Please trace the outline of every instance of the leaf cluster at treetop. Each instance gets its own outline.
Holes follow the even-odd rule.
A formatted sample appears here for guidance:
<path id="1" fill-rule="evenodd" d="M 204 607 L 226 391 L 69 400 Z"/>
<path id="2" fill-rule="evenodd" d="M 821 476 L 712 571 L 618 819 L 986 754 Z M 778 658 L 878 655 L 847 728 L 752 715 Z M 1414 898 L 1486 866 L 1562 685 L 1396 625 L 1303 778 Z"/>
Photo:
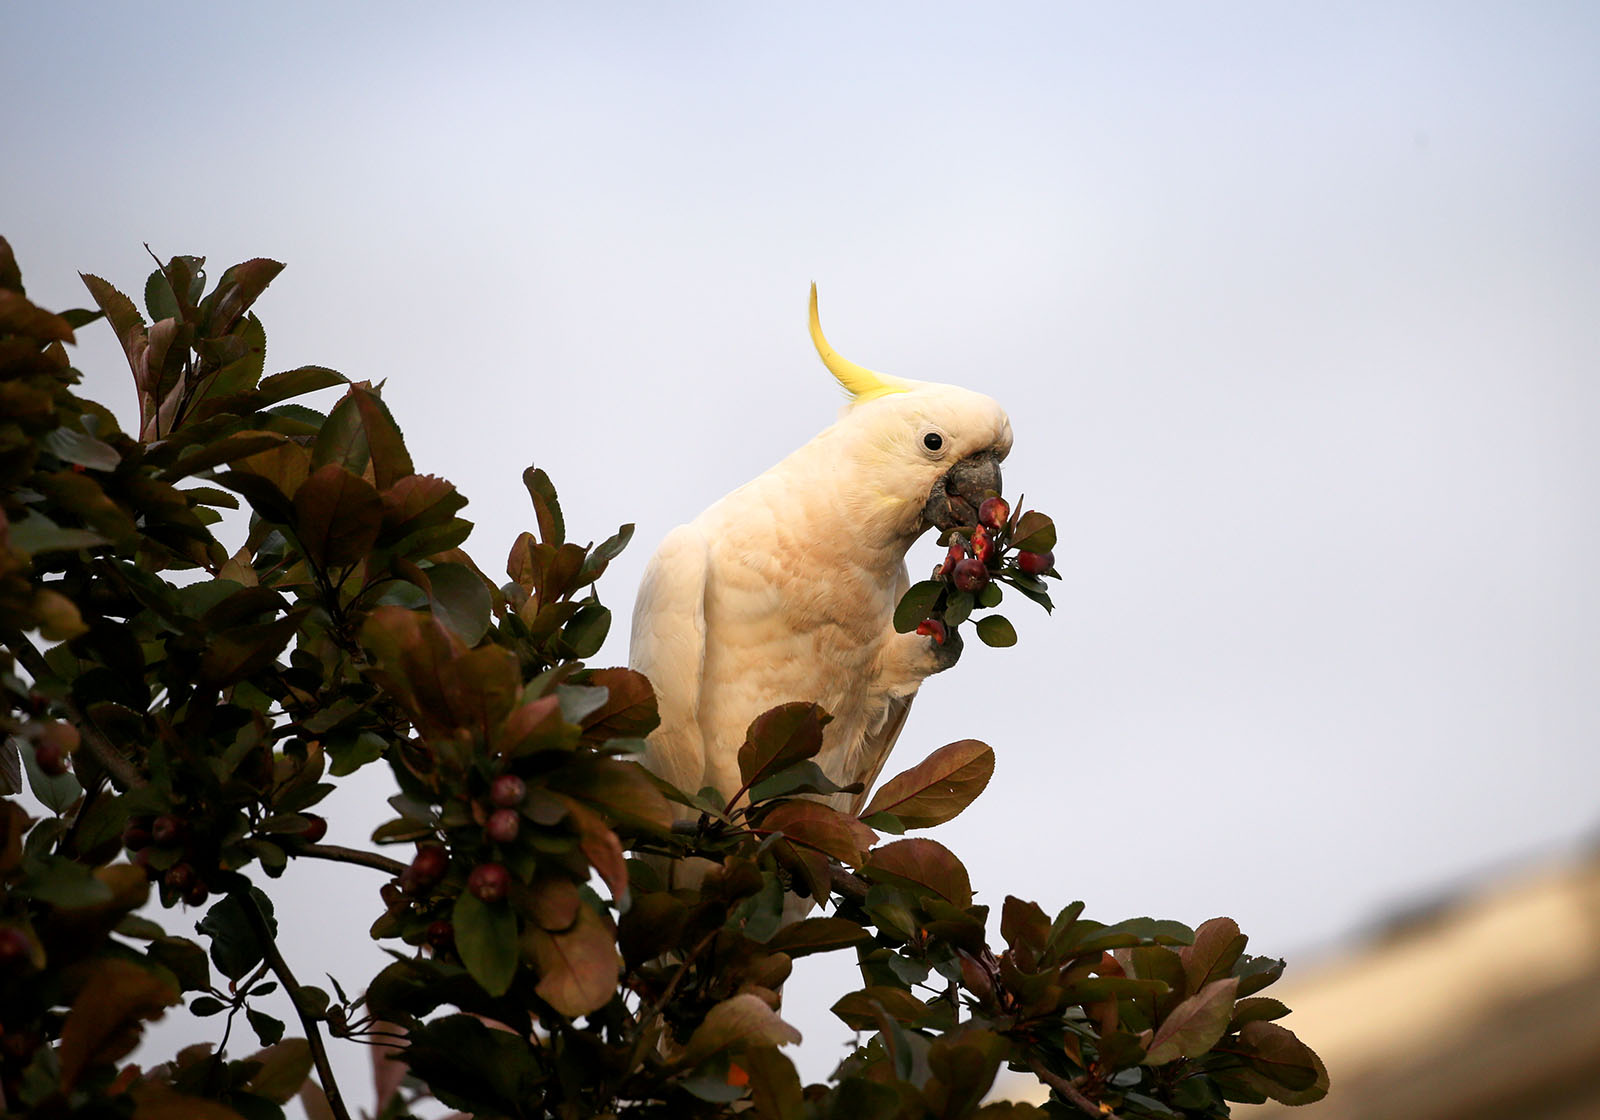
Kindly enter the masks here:
<path id="1" fill-rule="evenodd" d="M 1251 955 L 1232 920 L 1091 922 L 1077 902 L 1055 912 L 1006 896 L 995 946 L 965 866 L 938 840 L 908 834 L 952 820 L 988 785 L 996 755 L 973 738 L 947 744 L 880 786 L 857 815 L 814 799 L 839 790 L 815 762 L 829 714 L 812 702 L 787 703 L 755 719 L 737 756 L 742 786 L 733 797 L 666 786 L 637 762 L 658 715 L 649 680 L 627 669 L 590 666 L 611 624 L 596 587 L 632 533 L 628 525 L 596 544 L 576 543 L 548 474 L 525 471 L 534 527 L 512 543 L 500 583 L 466 553 L 465 499 L 448 480 L 418 472 L 377 386 L 313 366 L 266 375 L 266 331 L 252 309 L 283 266 L 260 258 L 226 269 L 210 288 L 203 257 L 175 256 L 148 277 L 141 310 L 107 281 L 83 277 L 98 311 L 48 312 L 29 301 L 9 245 L 0 239 L 0 690 L 6 702 L 0 774 L 0 1115 L 269 1120 L 298 1094 L 313 1117 L 353 1115 L 328 1059 L 329 1045 L 381 1044 L 376 1115 L 399 1120 L 429 1096 L 473 1115 L 516 1117 L 994 1118 L 1035 1116 L 1224 1117 L 1234 1101 L 1314 1102 L 1328 1091 L 1321 1061 L 1280 1022 L 1288 1008 L 1259 992 L 1280 976 L 1282 961 Z M 300 859 L 343 861 L 373 875 L 368 928 L 392 959 L 377 975 L 308 984 L 321 962 L 285 960 L 276 940 Z M 996 579 L 1048 604 L 1040 577 L 1054 574 L 1049 518 L 992 508 L 939 575 L 901 605 L 903 629 L 994 605 Z M 827 1082 L 803 1086 L 783 1048 L 800 1041 L 778 998 L 796 958 L 849 953 L 861 980 L 833 1009 L 862 1039 Z M 141 410 L 137 435 L 123 432 L 107 408 L 79 397 L 66 343 L 100 318 L 118 335 Z M 372 850 L 331 846 L 318 806 L 342 779 L 367 766 L 385 767 L 397 788 Z M 214 1039 L 156 1064 L 126 1062 L 146 1023 L 171 1012 L 214 1022 Z M 1031 1071 L 1052 1088 L 1049 1104 L 983 1103 L 1002 1067 Z M 223 508 L 249 512 L 241 542 L 218 540 Z M 690 890 L 662 872 L 688 860 L 704 871 Z M 289 996 L 293 1026 L 259 1006 L 275 992 Z M 1015 634 L 990 615 L 979 636 L 1005 646 Z M 785 920 L 789 895 L 810 898 L 815 916 Z M 293 398 L 339 387 L 326 413 Z M 23 807 L 24 783 L 44 814 Z"/>

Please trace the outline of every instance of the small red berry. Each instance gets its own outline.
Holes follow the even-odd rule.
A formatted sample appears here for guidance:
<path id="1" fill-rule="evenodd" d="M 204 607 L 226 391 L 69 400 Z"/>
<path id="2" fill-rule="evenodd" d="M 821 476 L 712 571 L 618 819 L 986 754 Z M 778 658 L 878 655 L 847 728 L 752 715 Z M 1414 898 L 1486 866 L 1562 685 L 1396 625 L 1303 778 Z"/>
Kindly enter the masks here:
<path id="1" fill-rule="evenodd" d="M 202 881 L 195 881 L 183 892 L 183 899 L 186 905 L 193 907 L 201 905 L 209 898 L 209 887 Z"/>
<path id="2" fill-rule="evenodd" d="M 177 817 L 168 814 L 156 817 L 151 826 L 151 835 L 156 847 L 175 847 L 180 843 L 186 830 L 183 822 Z"/>
<path id="3" fill-rule="evenodd" d="M 944 645 L 948 635 L 946 624 L 941 620 L 929 618 L 920 623 L 916 630 L 916 634 L 933 637 L 937 645 Z"/>
<path id="4" fill-rule="evenodd" d="M 989 582 L 989 574 L 984 562 L 976 558 L 966 558 L 956 565 L 952 580 L 957 589 L 966 592 L 974 592 L 979 590 Z"/>
<path id="5" fill-rule="evenodd" d="M 510 874 L 503 865 L 496 863 L 486 863 L 475 867 L 468 877 L 467 887 L 470 892 L 481 901 L 487 903 L 495 903 L 503 900 L 508 892 L 510 883 Z"/>
<path id="6" fill-rule="evenodd" d="M 41 772 L 47 776 L 54 777 L 61 776 L 67 772 L 67 768 L 65 756 L 59 745 L 42 741 L 35 748 L 35 760 Z"/>
<path id="7" fill-rule="evenodd" d="M 963 542 L 956 540 L 950 544 L 946 557 L 938 569 L 937 576 L 949 579 L 956 565 L 962 560 L 966 558 L 966 548 Z"/>
<path id="8" fill-rule="evenodd" d="M 180 862 L 167 870 L 163 877 L 164 886 L 181 895 L 195 884 L 196 878 L 194 868 L 189 864 Z"/>
<path id="9" fill-rule="evenodd" d="M 7 971 L 17 968 L 31 957 L 32 948 L 29 938 L 21 929 L 14 926 L 0 927 L 0 971 Z"/>
<path id="10" fill-rule="evenodd" d="M 995 555 L 995 549 L 986 529 L 981 525 L 974 527 L 972 539 L 974 557 L 988 566 Z"/>
<path id="11" fill-rule="evenodd" d="M 134 817 L 129 819 L 124 828 L 122 836 L 124 845 L 129 851 L 136 852 L 150 845 L 153 838 L 151 834 L 151 819 L 147 817 Z"/>
<path id="12" fill-rule="evenodd" d="M 495 806 L 505 809 L 513 809 L 521 805 L 526 795 L 526 783 L 519 777 L 512 774 L 503 774 L 495 778 L 491 786 L 490 798 Z"/>
<path id="13" fill-rule="evenodd" d="M 416 884 L 422 887 L 428 887 L 440 882 L 448 871 L 449 861 L 448 853 L 443 847 L 436 845 L 427 845 L 419 848 L 408 870 Z"/>
<path id="14" fill-rule="evenodd" d="M 501 844 L 509 844 L 515 840 L 520 830 L 520 817 L 515 809 L 505 808 L 494 811 L 489 818 L 485 827 L 486 834 L 495 842 Z"/>
<path id="15" fill-rule="evenodd" d="M 1003 527 L 1009 518 L 1010 510 L 1008 503 L 1002 498 L 995 496 L 990 496 L 982 501 L 979 507 L 978 514 L 979 522 L 990 529 L 997 531 Z"/>
<path id="16" fill-rule="evenodd" d="M 427 927 L 425 934 L 425 942 L 437 952 L 448 948 L 453 944 L 454 936 L 453 924 L 449 921 L 440 919 L 433 922 Z"/>
<path id="17" fill-rule="evenodd" d="M 311 814 L 303 814 L 309 822 L 299 835 L 307 843 L 318 843 L 326 836 L 328 829 L 327 820 L 319 815 Z"/>
<path id="18" fill-rule="evenodd" d="M 1037 552 L 1021 551 L 1016 554 L 1015 561 L 1018 568 L 1026 574 L 1034 576 L 1042 575 L 1054 567 L 1054 557 L 1052 551 Z"/>
<path id="19" fill-rule="evenodd" d="M 71 754 L 77 750 L 81 742 L 80 733 L 72 724 L 61 721 L 52 721 L 43 724 L 38 734 L 40 744 L 55 746 L 65 754 Z"/>

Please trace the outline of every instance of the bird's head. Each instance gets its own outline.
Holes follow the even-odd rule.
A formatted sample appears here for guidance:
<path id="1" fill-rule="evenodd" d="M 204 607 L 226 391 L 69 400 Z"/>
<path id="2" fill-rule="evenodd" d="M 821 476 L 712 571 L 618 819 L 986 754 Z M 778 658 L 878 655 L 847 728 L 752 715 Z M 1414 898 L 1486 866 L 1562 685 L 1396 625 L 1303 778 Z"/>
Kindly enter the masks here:
<path id="1" fill-rule="evenodd" d="M 876 373 L 839 356 L 821 332 L 815 285 L 811 286 L 810 331 L 821 360 L 852 398 L 836 429 L 848 438 L 855 455 L 869 470 L 873 511 L 892 522 L 898 535 L 912 538 L 932 525 L 942 531 L 977 524 L 977 508 L 987 494 L 1001 492 L 1001 463 L 1012 446 L 1012 430 L 1006 413 L 993 398 L 959 387 L 899 378 Z"/>

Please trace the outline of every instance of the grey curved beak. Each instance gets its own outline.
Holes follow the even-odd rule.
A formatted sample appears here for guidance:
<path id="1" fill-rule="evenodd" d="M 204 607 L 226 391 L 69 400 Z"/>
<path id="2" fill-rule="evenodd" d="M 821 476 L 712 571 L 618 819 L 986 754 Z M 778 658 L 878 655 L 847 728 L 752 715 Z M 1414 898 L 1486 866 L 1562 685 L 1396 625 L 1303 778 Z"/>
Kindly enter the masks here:
<path id="1" fill-rule="evenodd" d="M 1001 470 L 999 457 L 994 451 L 984 451 L 959 461 L 942 476 L 930 492 L 922 512 L 924 520 L 938 528 L 941 533 L 957 527 L 970 527 L 976 525 L 978 507 L 987 495 L 1001 493 Z"/>

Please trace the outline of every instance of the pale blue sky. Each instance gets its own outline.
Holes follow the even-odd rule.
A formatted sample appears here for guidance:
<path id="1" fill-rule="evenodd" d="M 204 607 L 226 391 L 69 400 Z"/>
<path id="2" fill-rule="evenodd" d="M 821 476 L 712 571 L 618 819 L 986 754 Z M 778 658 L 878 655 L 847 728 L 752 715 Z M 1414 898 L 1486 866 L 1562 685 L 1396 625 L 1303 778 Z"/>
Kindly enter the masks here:
<path id="1" fill-rule="evenodd" d="M 1059 611 L 1012 611 L 1023 639 L 1012 652 L 977 648 L 920 697 L 895 762 L 955 738 L 984 737 L 1000 755 L 994 785 L 968 814 L 935 834 L 965 856 L 984 898 L 1088 899 L 1092 917 L 1235 915 L 1260 948 L 1308 960 L 1391 908 L 1515 860 L 1568 849 L 1599 823 L 1600 477 L 1600 8 L 1571 4 L 948 5 L 259 5 L 11 4 L 0 9 L 0 89 L 6 100 L 0 218 L 37 300 L 56 307 L 87 302 L 76 269 L 137 290 L 156 252 L 275 257 L 290 265 L 261 304 L 275 369 L 314 361 L 380 380 L 422 469 L 449 476 L 472 498 L 473 553 L 491 570 L 530 518 L 517 474 L 531 460 L 550 470 L 578 533 L 598 537 L 633 519 L 640 536 L 601 588 L 621 617 L 602 660 L 622 662 L 634 581 L 656 539 L 826 426 L 839 403 L 803 331 L 806 287 L 818 280 L 828 334 L 846 356 L 876 369 L 988 391 L 1010 408 L 1017 439 L 1006 481 L 1061 524 Z M 824 1074 L 846 1033 L 823 1010 L 849 981 L 835 972 L 791 986 L 789 1010 L 808 1037 L 807 1074 Z M 79 349 L 90 392 L 129 413 L 132 394 L 107 330 L 90 328 Z M 338 916 L 324 899 L 285 921 L 291 956 L 315 954 Z M 348 926 L 360 943 L 377 884 L 334 870 L 313 879 L 351 896 Z M 336 839 L 356 840 L 383 814 L 377 781 L 340 795 L 359 818 Z"/>

